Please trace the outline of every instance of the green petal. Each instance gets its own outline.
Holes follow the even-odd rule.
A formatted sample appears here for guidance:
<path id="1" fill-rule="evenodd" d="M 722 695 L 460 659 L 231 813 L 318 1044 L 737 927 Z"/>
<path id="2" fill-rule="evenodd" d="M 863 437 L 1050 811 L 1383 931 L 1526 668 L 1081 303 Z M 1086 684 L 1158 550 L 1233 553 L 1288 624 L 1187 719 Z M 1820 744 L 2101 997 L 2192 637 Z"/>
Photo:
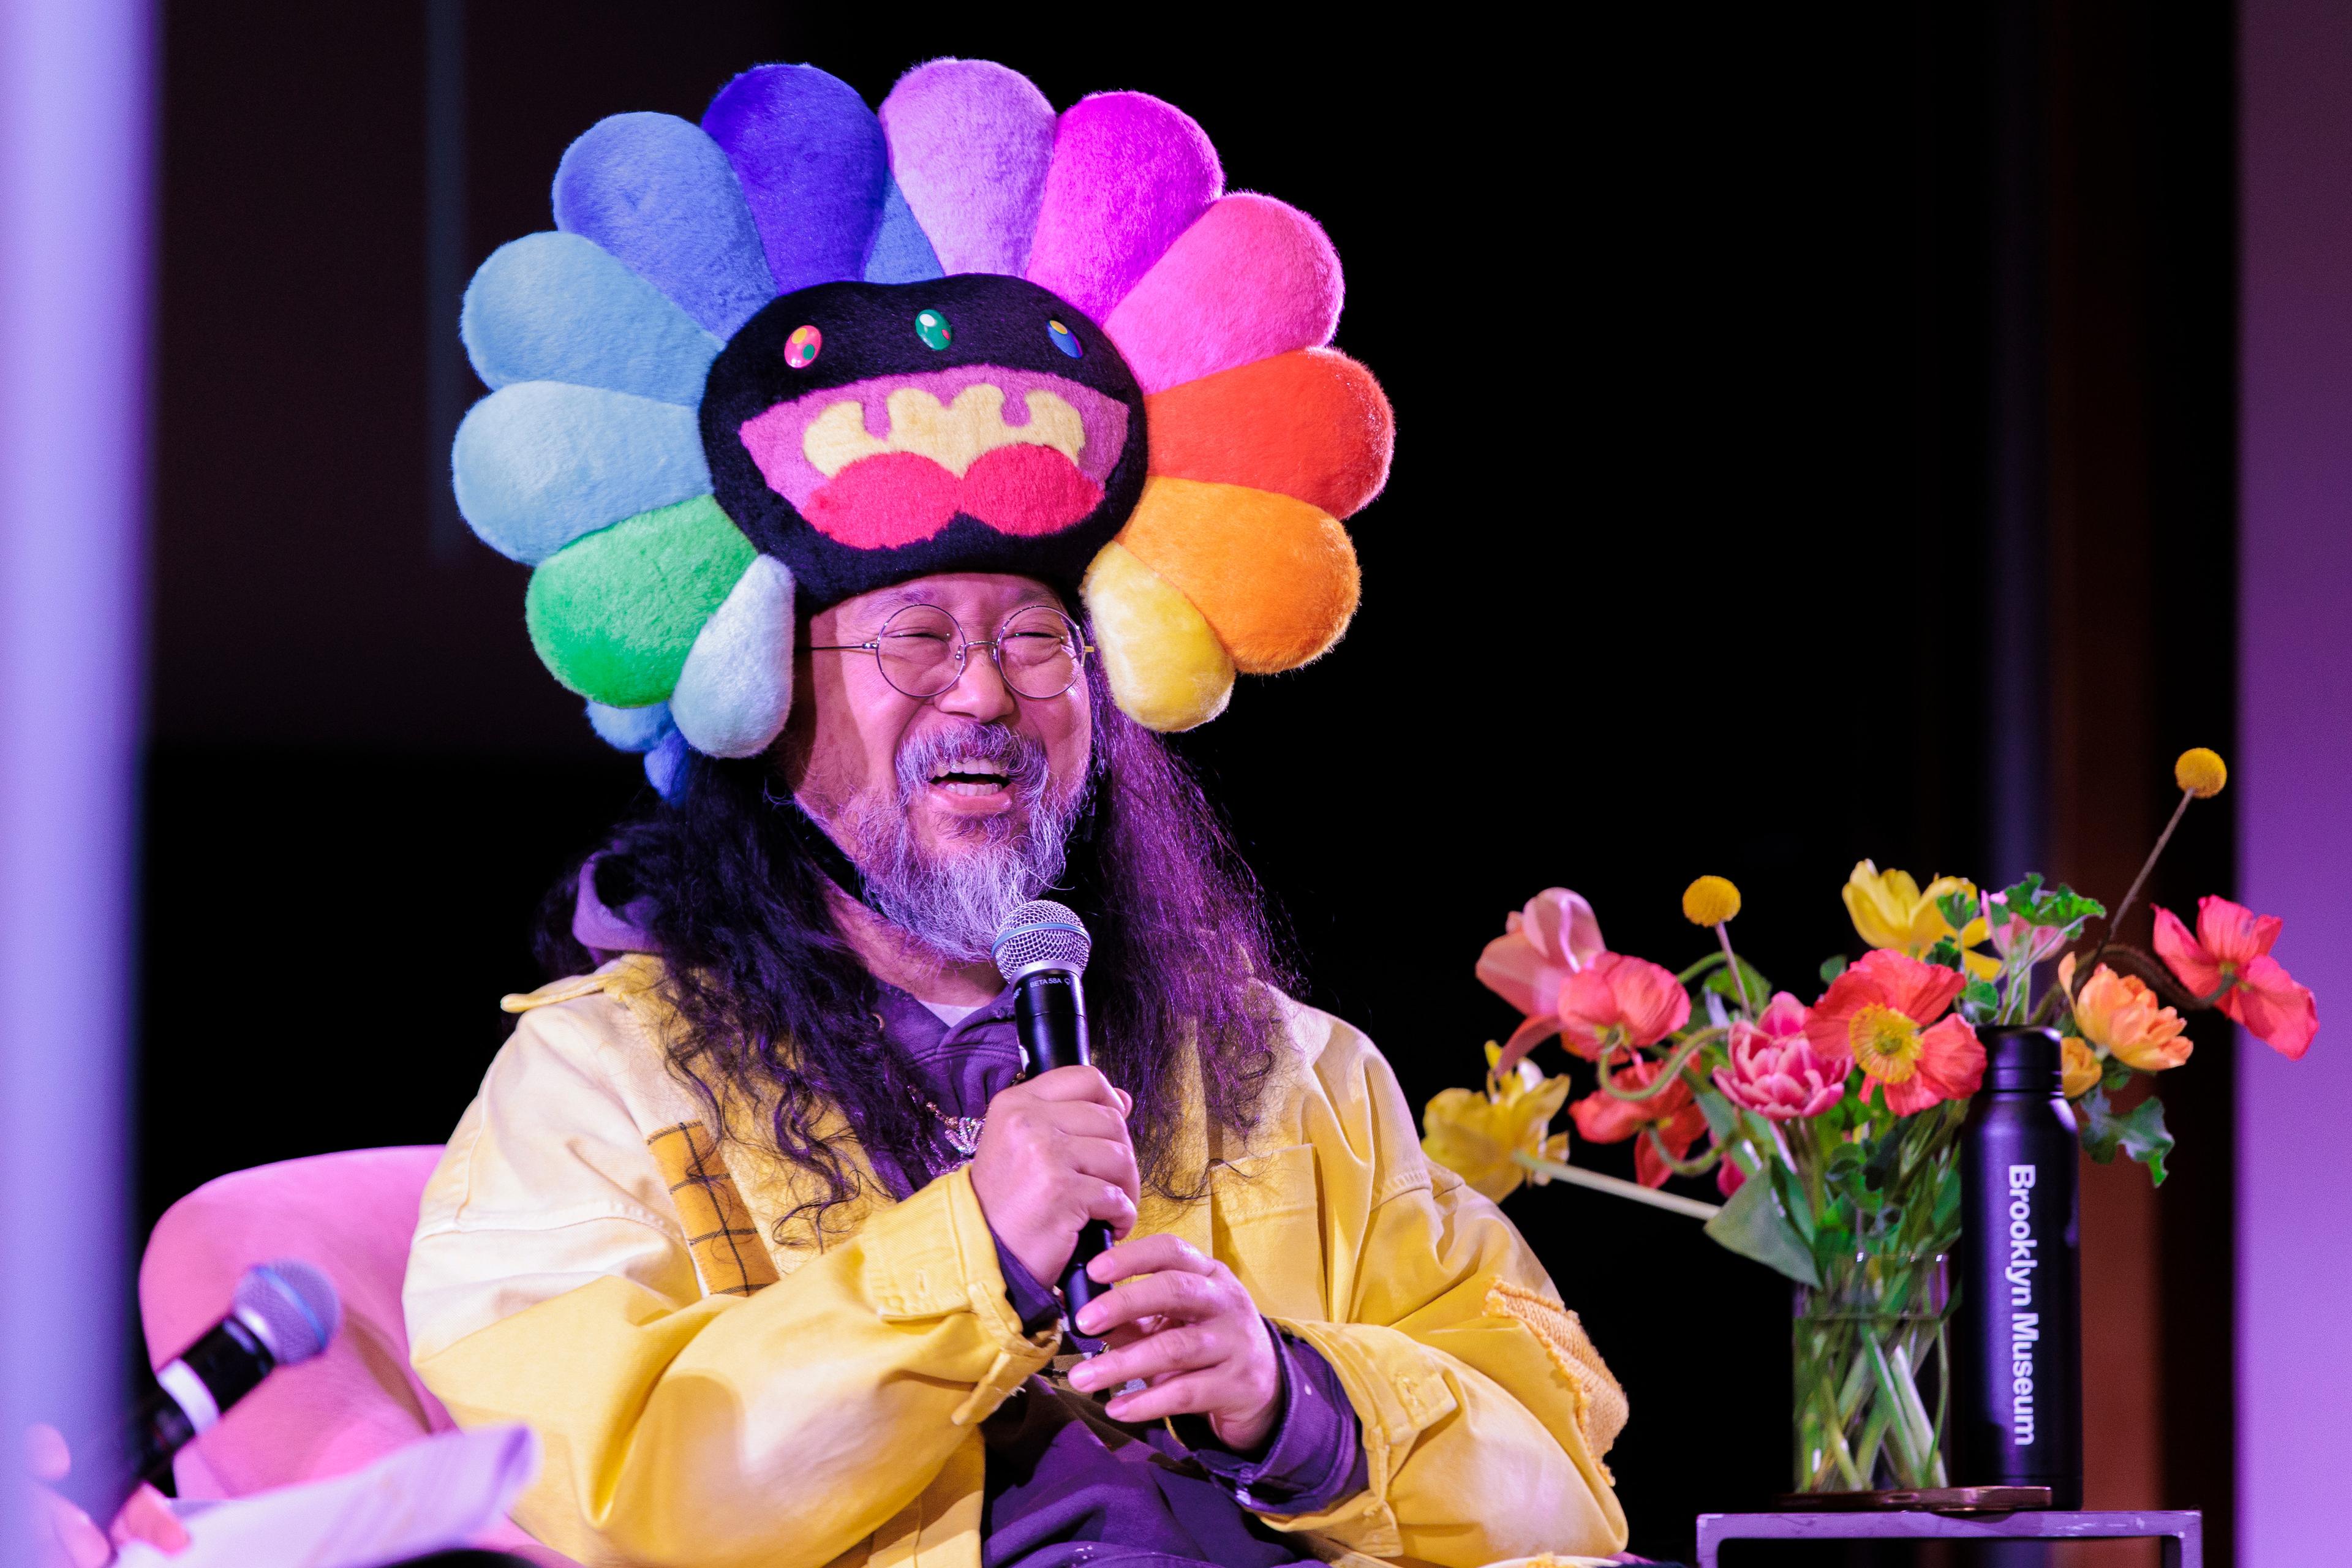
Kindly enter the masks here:
<path id="1" fill-rule="evenodd" d="M 668 699 L 698 633 L 757 554 L 710 495 L 640 513 L 571 543 L 543 562 L 532 574 L 526 597 L 526 621 L 534 647 L 557 679 L 576 693 L 614 707 L 640 707 Z"/>

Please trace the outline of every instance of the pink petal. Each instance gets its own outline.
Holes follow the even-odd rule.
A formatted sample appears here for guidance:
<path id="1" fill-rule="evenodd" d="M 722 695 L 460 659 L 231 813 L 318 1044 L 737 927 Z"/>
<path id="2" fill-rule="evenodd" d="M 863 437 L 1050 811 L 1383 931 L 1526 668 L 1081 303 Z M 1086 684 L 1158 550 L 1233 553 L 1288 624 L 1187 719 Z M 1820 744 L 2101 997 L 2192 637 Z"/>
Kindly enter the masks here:
<path id="1" fill-rule="evenodd" d="M 1545 966 L 1541 957 L 1525 934 L 1515 931 L 1488 942 L 1475 966 L 1477 979 L 1525 1015 L 1553 1011 L 1556 1006 L 1538 1005 L 1536 994 L 1536 980 Z"/>
<path id="2" fill-rule="evenodd" d="M 2221 964 L 2243 966 L 2270 952 L 2283 922 L 2276 916 L 2256 917 L 2250 909 L 2218 896 L 2207 896 L 2200 900 L 2197 931 L 2200 944 Z"/>
<path id="3" fill-rule="evenodd" d="M 1495 1068 L 1498 1074 L 1511 1069 L 1538 1045 L 1560 1032 L 1560 1021 L 1556 1016 L 1546 1015 L 1528 1017 L 1520 1024 L 1502 1047 Z"/>
<path id="4" fill-rule="evenodd" d="M 2306 1053 L 2317 1029 L 2315 994 L 2294 981 L 2276 960 L 2263 954 L 2253 959 L 2241 974 L 2239 983 L 2223 1000 L 2223 1011 L 2289 1059 L 2300 1059 Z"/>
<path id="5" fill-rule="evenodd" d="M 1338 324 L 1342 293 L 1339 258 L 1320 227 L 1310 216 L 1272 197 L 1240 193 L 1220 198 L 1171 246 L 1102 324 L 1148 394 L 1284 353 L 1327 344 Z"/>
<path id="6" fill-rule="evenodd" d="M 2191 936 L 2184 923 L 2169 910 L 2158 906 L 2153 908 L 2155 949 L 2184 987 L 2200 997 L 2209 995 L 2221 982 L 2221 967 L 2213 956 Z"/>

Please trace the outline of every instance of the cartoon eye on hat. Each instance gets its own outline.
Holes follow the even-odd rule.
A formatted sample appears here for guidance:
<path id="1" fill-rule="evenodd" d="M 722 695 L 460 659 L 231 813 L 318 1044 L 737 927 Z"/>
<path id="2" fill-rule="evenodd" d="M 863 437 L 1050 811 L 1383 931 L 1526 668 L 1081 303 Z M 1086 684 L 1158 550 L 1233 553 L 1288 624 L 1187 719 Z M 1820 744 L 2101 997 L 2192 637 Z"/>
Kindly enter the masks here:
<path id="1" fill-rule="evenodd" d="M 465 297 L 461 335 L 490 394 L 463 421 L 452 459 L 459 509 L 487 543 L 533 568 L 525 617 L 536 650 L 610 742 L 649 754 L 657 784 L 686 745 L 717 756 L 754 755 L 774 741 L 788 711 L 794 617 L 906 577 L 957 569 L 1034 575 L 1082 596 L 1115 700 L 1140 723 L 1165 732 L 1206 722 L 1228 702 L 1235 675 L 1297 668 L 1339 640 L 1360 598 L 1356 554 L 1341 524 L 1384 485 L 1393 438 L 1390 405 L 1368 370 L 1330 348 L 1341 297 L 1339 258 L 1313 219 L 1270 196 L 1225 193 L 1215 152 L 1198 125 L 1169 103 L 1136 92 L 1100 93 L 1058 114 L 1024 77 L 986 61 L 935 60 L 903 76 L 876 113 L 846 85 L 811 66 L 761 66 L 723 88 L 698 125 L 655 112 L 609 117 L 571 145 L 554 181 L 555 230 L 511 241 L 481 266 Z"/>

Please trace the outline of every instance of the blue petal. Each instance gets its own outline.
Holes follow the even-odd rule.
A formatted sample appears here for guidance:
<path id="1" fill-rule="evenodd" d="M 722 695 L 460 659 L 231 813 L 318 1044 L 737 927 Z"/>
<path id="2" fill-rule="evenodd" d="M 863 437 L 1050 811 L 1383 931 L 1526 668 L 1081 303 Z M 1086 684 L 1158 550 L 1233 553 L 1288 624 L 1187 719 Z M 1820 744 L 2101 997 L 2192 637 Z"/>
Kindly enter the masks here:
<path id="1" fill-rule="evenodd" d="M 634 708 L 616 708 L 591 700 L 586 705 L 587 716 L 595 733 L 609 745 L 625 752 L 644 752 L 655 748 L 675 727 L 666 702 Z"/>
<path id="2" fill-rule="evenodd" d="M 944 276 L 929 237 L 923 233 L 894 178 L 887 190 L 880 223 L 863 274 L 866 281 L 878 283 L 902 283 L 926 281 Z"/>
<path id="3" fill-rule="evenodd" d="M 711 491 L 695 409 L 625 394 L 550 382 L 525 382 L 503 388 L 474 405 L 459 427 L 453 454 L 453 475 L 459 510 L 485 542 L 511 558 L 534 565 L 573 540 L 626 518 Z"/>
<path id="4" fill-rule="evenodd" d="M 713 98 L 701 124 L 733 166 L 753 216 L 779 294 L 822 283 L 859 279 L 873 242 L 889 178 L 884 135 L 877 117 L 853 88 L 813 66 L 768 65 L 740 74 Z"/>
<path id="5" fill-rule="evenodd" d="M 538 232 L 503 246 L 483 263 L 466 291 L 460 331 L 477 374 L 493 389 L 525 381 L 560 382 L 632 394 L 672 404 L 698 405 L 710 363 L 723 344 L 604 248 L 578 235 Z"/>
<path id="6" fill-rule="evenodd" d="M 667 704 L 677 729 L 696 750 L 712 756 L 746 757 L 763 752 L 782 729 L 792 699 L 793 615 L 793 582 L 789 569 L 776 556 L 758 555 L 696 637 Z"/>
<path id="7" fill-rule="evenodd" d="M 683 771 L 688 747 L 683 736 L 671 730 L 655 747 L 645 753 L 643 764 L 649 782 L 664 801 L 676 803 L 683 788 Z"/>
<path id="8" fill-rule="evenodd" d="M 724 153 L 700 129 L 675 116 L 636 111 L 606 118 L 576 140 L 564 153 L 553 187 L 553 207 L 558 229 L 593 240 L 660 290 L 708 331 L 725 339 L 777 293 L 743 192 Z"/>

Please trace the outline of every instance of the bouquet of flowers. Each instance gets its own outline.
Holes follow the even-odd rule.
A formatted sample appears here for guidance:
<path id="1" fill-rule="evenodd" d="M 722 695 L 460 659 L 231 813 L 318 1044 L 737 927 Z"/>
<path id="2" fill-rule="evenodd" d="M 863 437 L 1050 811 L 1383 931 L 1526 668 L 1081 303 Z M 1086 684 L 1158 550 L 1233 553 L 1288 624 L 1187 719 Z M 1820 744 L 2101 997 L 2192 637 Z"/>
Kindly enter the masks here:
<path id="1" fill-rule="evenodd" d="M 2073 950 L 2103 905 L 2035 874 L 1995 893 L 1950 876 L 1927 882 L 1862 861 L 1842 891 L 1864 955 L 1828 959 L 1812 1002 L 1775 987 L 1736 951 L 1728 931 L 1741 896 L 1725 878 L 1702 876 L 1684 892 L 1683 914 L 1715 937 L 1714 947 L 1678 971 L 1608 949 L 1590 903 L 1560 887 L 1537 894 L 1479 957 L 1477 976 L 1527 1016 L 1506 1042 L 1489 1042 L 1484 1089 L 1445 1089 L 1426 1108 L 1424 1152 L 1496 1201 L 1528 1182 L 1571 1181 L 1703 1217 L 1714 1239 L 1801 1284 L 1797 1335 L 1798 1487 L 1811 1490 L 1942 1485 L 1941 1419 L 1919 1392 L 1930 1360 L 1940 1365 L 1947 1306 L 1941 1262 L 1958 1233 L 1958 1131 L 1985 1068 L 1978 1026 L 2053 1025 L 2063 1033 L 2064 1085 L 2086 1152 L 2102 1163 L 2127 1154 L 2161 1184 L 2173 1142 L 2149 1080 L 2189 1058 L 2181 1010 L 2216 1008 L 2291 1058 L 2304 1055 L 2317 1027 L 2314 998 L 2270 955 L 2281 923 L 2217 896 L 2200 900 L 2195 930 L 2158 907 L 2153 956 L 2112 939 L 2191 801 L 2219 794 L 2227 779 L 2222 758 L 2200 747 L 2175 764 L 2181 801 L 2098 942 L 2079 957 Z M 1594 1143 L 1635 1139 L 1633 1184 L 1574 1166 L 1550 1121 L 1565 1104 L 1577 1135 Z M 1570 1104 L 1570 1078 L 1541 1073 L 1529 1053 L 1556 1036 L 1569 1055 L 1591 1065 L 1595 1088 Z M 1660 1192 L 1670 1176 L 1713 1174 L 1722 1205 Z"/>

